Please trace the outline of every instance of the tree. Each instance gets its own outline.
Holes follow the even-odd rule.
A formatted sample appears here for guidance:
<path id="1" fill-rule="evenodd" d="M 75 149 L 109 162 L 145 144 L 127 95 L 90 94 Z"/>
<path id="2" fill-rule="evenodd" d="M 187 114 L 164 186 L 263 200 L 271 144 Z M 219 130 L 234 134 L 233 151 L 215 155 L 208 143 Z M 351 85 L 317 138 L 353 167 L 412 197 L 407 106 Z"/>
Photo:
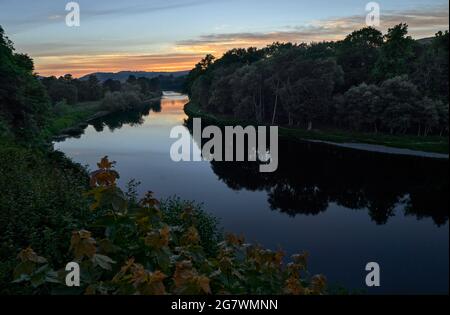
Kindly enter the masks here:
<path id="1" fill-rule="evenodd" d="M 345 73 L 345 83 L 344 90 L 346 90 L 350 87 L 355 86 L 364 82 L 367 83 L 373 82 L 371 77 L 371 73 L 379 57 L 379 50 L 383 43 L 383 36 L 381 32 L 372 27 L 367 27 L 354 32 L 349 35 L 342 41 L 337 44 L 337 49 L 336 53 L 338 62 L 342 67 Z"/>
<path id="2" fill-rule="evenodd" d="M 373 73 L 375 80 L 380 81 L 402 75 L 410 74 L 411 66 L 415 56 L 414 51 L 415 41 L 409 36 L 407 36 L 408 32 L 408 25 L 402 23 L 388 30 L 388 32 L 384 37 L 385 43 L 381 46 L 380 56 L 375 66 Z"/>
<path id="3" fill-rule="evenodd" d="M 89 98 L 88 100 L 91 101 L 95 101 L 100 100 L 102 96 L 102 92 L 99 80 L 98 79 L 95 75 L 90 75 L 88 78 L 87 82 L 87 86 Z"/>
<path id="4" fill-rule="evenodd" d="M 384 110 L 383 102 L 381 102 L 381 92 L 379 87 L 373 84 L 369 85 L 364 83 L 356 87 L 353 87 L 346 92 L 344 96 L 344 99 L 341 105 L 338 109 L 338 117 L 344 124 L 354 130 L 360 131 L 363 130 L 370 130 L 377 133 L 380 127 L 380 117 Z"/>
<path id="5" fill-rule="evenodd" d="M 196 65 L 189 73 L 187 78 L 186 79 L 184 88 L 184 92 L 190 94 L 188 95 L 192 95 L 192 88 L 195 82 L 200 76 L 204 75 L 209 68 L 214 62 L 216 58 L 213 55 L 209 54 L 198 63 Z"/>
<path id="6" fill-rule="evenodd" d="M 382 83 L 381 88 L 382 101 L 385 107 L 382 117 L 382 124 L 387 131 L 392 134 L 397 133 L 406 133 L 413 126 L 416 114 L 418 103 L 420 100 L 420 95 L 417 87 L 409 80 L 408 76 L 400 76 L 389 79 Z"/>
<path id="7" fill-rule="evenodd" d="M 422 53 L 417 62 L 416 68 L 412 78 L 413 82 L 418 86 L 422 93 L 432 98 L 438 98 L 443 101 L 448 103 L 449 99 L 449 32 L 438 32 L 434 38 L 431 44 L 422 44 Z"/>
<path id="8" fill-rule="evenodd" d="M 71 105 L 78 103 L 78 89 L 74 83 L 71 75 L 66 75 L 58 79 L 54 76 L 41 79 L 41 81 L 44 85 L 51 100 L 53 105 L 59 102 L 65 101 Z"/>
<path id="9" fill-rule="evenodd" d="M 103 83 L 103 90 L 105 93 L 109 91 L 110 92 L 119 92 L 121 89 L 121 82 L 117 80 L 109 79 L 104 82 Z"/>
<path id="10" fill-rule="evenodd" d="M 292 62 L 290 68 L 286 69 L 287 80 L 282 83 L 282 87 L 280 91 L 283 103 L 287 109 L 290 125 L 294 124 L 296 119 L 297 124 L 305 123 L 310 131 L 313 127 L 313 122 L 326 115 L 331 102 L 334 91 L 336 85 L 343 80 L 343 74 L 342 69 L 338 66 L 334 60 L 328 59 L 309 60 L 302 57 L 299 57 Z"/>
<path id="11" fill-rule="evenodd" d="M 35 136 L 37 132 L 45 126 L 50 108 L 49 100 L 45 89 L 33 72 L 34 70 L 33 60 L 25 54 L 15 54 L 13 44 L 4 33 L 3 29 L 0 25 L 0 115 L 1 119 L 4 123 L 8 124 L 13 134 L 22 138 L 29 138 Z"/>

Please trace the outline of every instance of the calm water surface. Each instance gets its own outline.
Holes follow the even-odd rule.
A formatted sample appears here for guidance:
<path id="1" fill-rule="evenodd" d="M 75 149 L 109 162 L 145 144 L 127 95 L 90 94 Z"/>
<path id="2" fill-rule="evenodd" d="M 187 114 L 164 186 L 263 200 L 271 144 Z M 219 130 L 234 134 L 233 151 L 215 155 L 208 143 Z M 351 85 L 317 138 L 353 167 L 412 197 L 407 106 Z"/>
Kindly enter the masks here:
<path id="1" fill-rule="evenodd" d="M 55 148 L 65 153 L 75 161 L 94 169 L 99 158 L 106 155 L 118 162 L 116 167 L 121 175 L 121 186 L 133 178 L 142 182 L 141 193 L 151 189 L 160 198 L 175 196 L 204 203 L 205 209 L 219 218 L 224 230 L 247 236 L 247 240 L 275 249 L 282 247 L 289 255 L 306 249 L 310 254 L 309 268 L 312 273 L 324 273 L 333 286 L 341 286 L 351 289 L 362 289 L 368 293 L 449 293 L 448 161 L 386 155 L 351 150 L 325 145 L 280 141 L 280 168 L 275 174 L 259 174 L 258 165 L 246 163 L 173 162 L 168 154 L 174 140 L 168 137 L 173 126 L 184 125 L 189 129 L 190 123 L 183 110 L 188 98 L 178 95 L 168 95 L 162 99 L 160 107 L 109 117 L 91 124 L 80 137 L 55 144 Z M 381 265 L 381 288 L 373 289 L 365 288 L 365 264 L 374 261 Z"/>

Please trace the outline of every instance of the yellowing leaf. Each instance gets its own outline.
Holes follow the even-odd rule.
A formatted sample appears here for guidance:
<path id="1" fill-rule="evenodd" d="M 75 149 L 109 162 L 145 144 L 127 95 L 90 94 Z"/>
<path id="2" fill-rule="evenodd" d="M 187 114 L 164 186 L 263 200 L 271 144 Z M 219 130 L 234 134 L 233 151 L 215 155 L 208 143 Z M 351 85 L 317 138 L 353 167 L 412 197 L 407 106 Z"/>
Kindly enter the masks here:
<path id="1" fill-rule="evenodd" d="M 242 236 L 237 236 L 233 234 L 227 234 L 226 236 L 226 240 L 229 245 L 241 246 L 244 244 L 245 240 L 246 239 Z"/>
<path id="2" fill-rule="evenodd" d="M 325 276 L 321 275 L 315 275 L 311 280 L 311 289 L 313 294 L 324 294 L 327 286 L 327 281 Z"/>
<path id="3" fill-rule="evenodd" d="M 90 232 L 82 230 L 83 231 L 73 232 L 72 234 L 71 245 L 71 249 L 73 252 L 76 259 L 80 259 L 84 257 L 92 258 L 97 252 L 95 239 L 92 238 Z"/>
<path id="4" fill-rule="evenodd" d="M 23 262 L 30 262 L 42 264 L 42 263 L 46 263 L 48 261 L 46 259 L 36 254 L 31 247 L 29 247 L 26 249 L 21 251 L 18 255 L 18 259 L 20 259 L 22 263 Z"/>
<path id="5" fill-rule="evenodd" d="M 189 245 L 189 244 L 194 245 L 199 243 L 200 241 L 200 237 L 198 231 L 195 227 L 190 227 L 186 233 L 183 237 L 183 243 Z"/>
<path id="6" fill-rule="evenodd" d="M 200 276 L 196 278 L 196 281 L 199 287 L 200 287 L 204 294 L 211 294 L 210 281 L 210 279 L 205 276 Z"/>
<path id="7" fill-rule="evenodd" d="M 115 162 L 110 162 L 108 158 L 108 156 L 104 156 L 99 163 L 97 163 L 99 169 L 107 170 L 111 169 Z"/>

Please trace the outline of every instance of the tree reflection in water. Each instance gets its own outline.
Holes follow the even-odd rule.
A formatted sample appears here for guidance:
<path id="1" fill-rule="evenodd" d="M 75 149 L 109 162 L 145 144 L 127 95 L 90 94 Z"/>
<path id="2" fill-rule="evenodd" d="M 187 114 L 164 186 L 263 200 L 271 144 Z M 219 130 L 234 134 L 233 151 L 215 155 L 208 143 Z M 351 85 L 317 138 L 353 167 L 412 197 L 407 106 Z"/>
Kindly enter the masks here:
<path id="1" fill-rule="evenodd" d="M 211 162 L 212 168 L 215 174 L 233 190 L 267 191 L 270 208 L 292 216 L 303 215 L 316 215 L 326 211 L 332 203 L 354 210 L 367 210 L 371 218 L 376 224 L 385 225 L 394 214 L 397 206 L 407 215 L 415 216 L 419 219 L 431 217 L 439 227 L 448 222 L 448 160 L 437 160 L 400 156 L 353 150 L 321 144 L 280 139 L 279 168 L 274 174 L 259 173 L 259 163 L 243 162 Z M 185 124 L 192 132 L 191 120 L 187 120 Z"/>
<path id="2" fill-rule="evenodd" d="M 144 104 L 135 110 L 118 113 L 114 113 L 110 115 L 97 119 L 91 123 L 97 132 L 103 131 L 105 127 L 109 128 L 111 132 L 112 131 L 119 129 L 126 125 L 136 126 L 144 124 L 144 118 L 150 114 L 150 111 L 157 112 L 157 113 L 161 112 L 161 106 L 160 102 L 152 102 L 154 103 Z"/>

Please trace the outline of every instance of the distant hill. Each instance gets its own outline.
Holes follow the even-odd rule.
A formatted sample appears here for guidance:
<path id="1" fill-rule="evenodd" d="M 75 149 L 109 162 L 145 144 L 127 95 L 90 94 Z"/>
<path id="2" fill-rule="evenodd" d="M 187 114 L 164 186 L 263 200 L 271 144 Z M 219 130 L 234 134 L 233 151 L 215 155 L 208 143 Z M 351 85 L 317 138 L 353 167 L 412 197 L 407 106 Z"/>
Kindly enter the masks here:
<path id="1" fill-rule="evenodd" d="M 130 75 L 134 75 L 136 78 L 143 77 L 151 79 L 156 77 L 163 76 L 172 76 L 175 78 L 186 76 L 190 71 L 167 72 L 156 72 L 134 71 L 122 71 L 117 73 L 99 72 L 86 75 L 80 78 L 80 80 L 85 80 L 91 75 L 95 75 L 99 81 L 103 82 L 109 79 L 119 80 L 123 82 L 127 80 Z"/>
<path id="2" fill-rule="evenodd" d="M 434 39 L 434 37 L 428 37 L 430 38 L 425 38 L 419 39 L 416 41 L 420 44 L 425 45 L 433 44 L 432 43 Z"/>

